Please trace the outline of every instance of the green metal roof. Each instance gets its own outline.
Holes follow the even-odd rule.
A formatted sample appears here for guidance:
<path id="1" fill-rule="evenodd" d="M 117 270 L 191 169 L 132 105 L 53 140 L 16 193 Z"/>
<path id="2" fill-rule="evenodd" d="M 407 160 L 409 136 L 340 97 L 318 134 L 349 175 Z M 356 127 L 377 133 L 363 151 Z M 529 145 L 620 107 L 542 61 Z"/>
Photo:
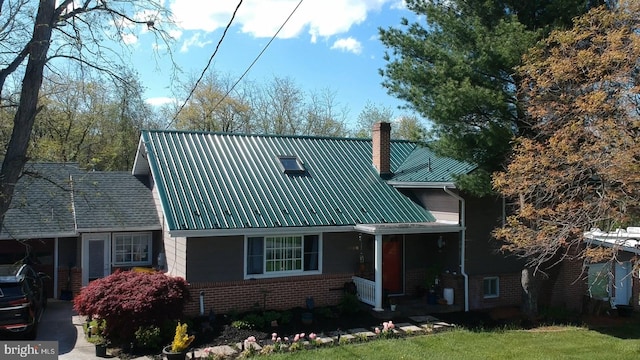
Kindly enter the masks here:
<path id="1" fill-rule="evenodd" d="M 248 135 L 171 131 L 143 131 L 141 139 L 162 203 L 169 230 L 197 230 L 332 226 L 367 224 L 435 222 L 432 214 L 403 195 L 379 176 L 372 163 L 372 143 L 370 139 L 358 139 L 286 136 Z M 392 141 L 391 171 L 405 169 L 405 175 L 411 167 L 407 160 L 417 163 L 412 154 L 420 149 L 415 143 L 404 141 Z M 304 165 L 305 173 L 285 173 L 279 161 L 279 156 L 296 156 Z"/>
<path id="2" fill-rule="evenodd" d="M 438 156 L 426 146 L 421 145 L 417 145 L 397 168 L 393 172 L 392 182 L 405 182 L 414 183 L 419 182 L 430 183 L 434 182 L 443 183 L 453 183 L 455 175 L 466 174 L 474 170 L 476 166 L 468 163 L 462 162 L 449 158 Z"/>

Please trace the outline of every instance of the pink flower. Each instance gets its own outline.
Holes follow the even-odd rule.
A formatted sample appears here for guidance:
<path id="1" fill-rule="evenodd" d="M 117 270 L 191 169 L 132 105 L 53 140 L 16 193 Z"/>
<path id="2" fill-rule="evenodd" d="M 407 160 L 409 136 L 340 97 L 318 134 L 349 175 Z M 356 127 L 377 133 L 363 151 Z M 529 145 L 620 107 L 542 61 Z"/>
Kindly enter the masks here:
<path id="1" fill-rule="evenodd" d="M 391 319 L 388 323 L 389 330 L 390 329 L 394 329 L 395 327 L 396 326 L 392 323 Z"/>
<path id="2" fill-rule="evenodd" d="M 383 322 L 383 331 L 387 331 L 389 329 L 389 325 L 388 322 Z"/>
<path id="3" fill-rule="evenodd" d="M 300 338 L 304 338 L 305 337 L 305 333 L 300 333 Z"/>
<path id="4" fill-rule="evenodd" d="M 309 335 L 309 339 L 311 340 L 315 340 L 317 336 L 315 333 L 310 333 Z"/>
<path id="5" fill-rule="evenodd" d="M 272 333 L 272 339 L 278 338 L 277 337 L 277 333 L 273 332 L 275 333 Z"/>
<path id="6" fill-rule="evenodd" d="M 296 342 L 300 340 L 300 338 L 299 334 L 296 334 L 294 337 L 293 341 Z"/>
<path id="7" fill-rule="evenodd" d="M 381 331 L 379 327 L 376 327 L 375 329 L 375 333 L 379 335 Z"/>
<path id="8" fill-rule="evenodd" d="M 288 342 L 289 340 L 288 336 L 287 338 L 286 336 L 284 339 L 285 342 Z"/>
<path id="9" fill-rule="evenodd" d="M 276 342 L 281 342 L 282 341 L 281 337 L 277 337 Z"/>
<path id="10" fill-rule="evenodd" d="M 246 341 L 248 342 L 252 342 L 254 343 L 256 342 L 256 338 L 253 336 L 249 336 L 251 337 L 248 337 Z"/>

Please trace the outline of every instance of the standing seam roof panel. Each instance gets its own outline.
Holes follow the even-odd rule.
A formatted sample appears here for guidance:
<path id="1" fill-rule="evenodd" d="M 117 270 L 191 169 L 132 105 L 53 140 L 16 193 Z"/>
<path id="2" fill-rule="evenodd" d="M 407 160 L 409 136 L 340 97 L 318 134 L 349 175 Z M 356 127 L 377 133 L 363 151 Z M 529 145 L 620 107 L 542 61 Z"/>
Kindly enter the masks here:
<path id="1" fill-rule="evenodd" d="M 433 215 L 405 197 L 378 176 L 371 159 L 371 142 L 366 140 L 253 135 L 239 135 L 160 131 L 144 133 L 147 149 L 152 167 L 158 176 L 157 185 L 166 205 L 170 229 L 186 228 L 192 230 L 215 228 L 274 227 L 352 225 L 359 223 L 402 222 L 433 222 Z M 303 162 L 309 174 L 295 175 L 283 173 L 277 155 L 295 155 Z M 392 146 L 393 151 L 410 154 L 411 143 Z"/>

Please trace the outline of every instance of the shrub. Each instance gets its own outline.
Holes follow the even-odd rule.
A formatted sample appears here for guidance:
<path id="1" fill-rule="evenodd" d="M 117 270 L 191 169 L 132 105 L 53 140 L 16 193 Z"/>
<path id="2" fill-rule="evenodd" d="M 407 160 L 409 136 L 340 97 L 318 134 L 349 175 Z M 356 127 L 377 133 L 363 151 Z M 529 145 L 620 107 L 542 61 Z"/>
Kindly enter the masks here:
<path id="1" fill-rule="evenodd" d="M 345 293 L 340 301 L 338 305 L 339 312 L 343 315 L 352 315 L 358 313 L 360 310 L 360 303 L 356 295 Z"/>
<path id="2" fill-rule="evenodd" d="M 264 328 L 265 324 L 265 318 L 259 314 L 253 313 L 249 313 L 243 317 L 243 321 L 252 325 L 252 329 L 260 329 Z"/>
<path id="3" fill-rule="evenodd" d="M 136 330 L 135 335 L 135 342 L 137 346 L 143 349 L 156 349 L 161 348 L 163 343 L 160 328 L 157 326 L 151 325 L 153 326 L 146 326 L 140 327 Z"/>
<path id="4" fill-rule="evenodd" d="M 127 271 L 118 271 L 108 276 L 90 282 L 74 300 L 74 309 L 81 315 L 91 318 L 98 318 L 107 321 L 103 332 L 106 338 L 115 343 L 130 343 L 133 338 L 137 329 L 147 326 L 161 326 L 168 320 L 174 320 L 182 317 L 185 302 L 189 300 L 188 284 L 183 278 L 170 277 L 160 273 L 150 273 Z"/>
<path id="5" fill-rule="evenodd" d="M 236 320 L 231 323 L 231 327 L 238 329 L 247 330 L 251 330 L 253 329 L 253 325 L 251 323 L 241 320 Z"/>

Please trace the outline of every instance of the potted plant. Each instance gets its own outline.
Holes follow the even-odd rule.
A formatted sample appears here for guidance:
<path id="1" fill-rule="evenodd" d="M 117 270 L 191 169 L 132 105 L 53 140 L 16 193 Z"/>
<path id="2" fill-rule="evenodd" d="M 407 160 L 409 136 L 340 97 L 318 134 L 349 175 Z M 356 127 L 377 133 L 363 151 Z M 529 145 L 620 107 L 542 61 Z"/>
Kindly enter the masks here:
<path id="1" fill-rule="evenodd" d="M 96 357 L 106 357 L 107 346 L 108 344 L 107 340 L 104 336 L 104 331 L 106 324 L 105 320 L 92 319 L 85 326 L 85 333 L 87 341 L 95 345 L 95 353 Z"/>
<path id="2" fill-rule="evenodd" d="M 395 297 L 389 296 L 388 299 L 388 301 L 390 308 L 391 311 L 396 311 L 397 303 Z"/>
<path id="3" fill-rule="evenodd" d="M 195 337 L 194 335 L 187 335 L 187 329 L 188 325 L 186 323 L 181 325 L 179 321 L 176 327 L 174 339 L 171 344 L 163 349 L 163 354 L 167 360 L 182 360 L 186 359 L 187 351 L 190 345 L 193 341 Z"/>

